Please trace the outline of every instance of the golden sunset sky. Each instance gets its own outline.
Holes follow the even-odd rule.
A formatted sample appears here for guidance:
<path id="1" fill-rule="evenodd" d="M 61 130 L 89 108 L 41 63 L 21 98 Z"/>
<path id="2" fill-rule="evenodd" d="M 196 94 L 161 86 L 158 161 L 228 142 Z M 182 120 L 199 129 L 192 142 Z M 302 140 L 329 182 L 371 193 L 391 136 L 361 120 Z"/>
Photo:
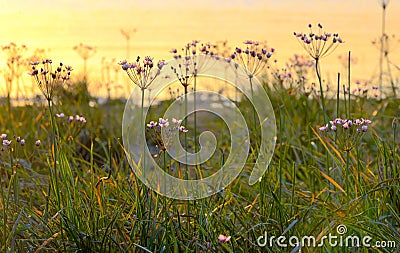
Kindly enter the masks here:
<path id="1" fill-rule="evenodd" d="M 381 31 L 381 0 L 310 0 L 306 1 L 272 0 L 223 0 L 219 1 L 169 0 L 63 0 L 59 1 L 47 0 L 18 0 L 10 1 L 0 0 L 0 46 L 13 42 L 26 45 L 29 49 L 25 56 L 30 55 L 37 48 L 48 49 L 48 56 L 56 61 L 61 61 L 74 67 L 74 75 L 82 74 L 82 61 L 72 47 L 81 43 L 95 47 L 98 52 L 88 60 L 88 67 L 91 90 L 104 95 L 104 89 L 98 92 L 97 86 L 101 78 L 100 72 L 102 58 L 115 62 L 126 58 L 126 42 L 119 29 L 137 29 L 131 40 L 131 61 L 138 55 L 150 55 L 156 59 L 171 59 L 170 48 L 180 48 L 193 39 L 197 39 L 203 42 L 213 42 L 226 39 L 231 47 L 242 46 L 242 42 L 247 39 L 263 41 L 267 41 L 269 46 L 277 49 L 275 57 L 282 66 L 291 55 L 305 53 L 293 35 L 294 31 L 307 32 L 307 25 L 321 23 L 327 32 L 339 33 L 345 43 L 339 46 L 335 52 L 322 61 L 322 68 L 325 78 L 334 79 L 337 72 L 345 71 L 337 56 L 344 55 L 350 50 L 358 62 L 352 66 L 352 75 L 354 79 L 369 80 L 373 74 L 378 74 L 379 51 L 371 44 L 372 40 L 379 38 Z M 388 5 L 387 14 L 386 33 L 390 35 L 395 34 L 398 41 L 400 34 L 400 0 L 391 0 Z M 400 66 L 400 43 L 396 42 L 391 53 L 392 61 Z M 126 77 L 122 73 L 118 78 L 124 81 Z M 1 64 L 6 60 L 2 53 Z"/>

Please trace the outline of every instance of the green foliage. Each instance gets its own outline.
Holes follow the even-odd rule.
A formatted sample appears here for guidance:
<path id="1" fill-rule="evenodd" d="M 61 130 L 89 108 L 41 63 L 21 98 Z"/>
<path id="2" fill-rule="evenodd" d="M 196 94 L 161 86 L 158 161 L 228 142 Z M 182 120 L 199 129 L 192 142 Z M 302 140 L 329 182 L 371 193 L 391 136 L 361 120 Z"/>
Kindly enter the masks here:
<path id="1" fill-rule="evenodd" d="M 346 224 L 349 235 L 370 236 L 375 240 L 395 241 L 400 246 L 399 144 L 399 127 L 394 118 L 399 118 L 400 105 L 397 99 L 366 100 L 361 112 L 357 106 L 357 97 L 351 104 L 351 116 L 370 118 L 373 122 L 371 130 L 351 153 L 347 161 L 343 152 L 334 145 L 321 137 L 317 127 L 324 123 L 319 100 L 265 86 L 276 111 L 278 137 L 274 157 L 262 181 L 253 186 L 248 186 L 248 177 L 255 154 L 249 153 L 249 164 L 229 188 L 209 198 L 188 202 L 164 198 L 147 189 L 130 170 L 121 143 L 121 122 L 124 103 L 116 100 L 111 103 L 89 105 L 90 96 L 87 92 L 86 83 L 76 83 L 71 91 L 65 90 L 54 107 L 54 113 L 64 112 L 66 116 L 78 114 L 86 117 L 87 123 L 75 133 L 59 118 L 54 118 L 60 132 L 56 172 L 48 169 L 53 167 L 51 152 L 51 130 L 48 109 L 40 105 L 23 108 L 12 107 L 13 129 L 2 129 L 10 138 L 14 135 L 24 137 L 27 144 L 0 152 L 1 183 L 0 196 L 0 248 L 2 252 L 63 251 L 104 252 L 266 252 L 291 251 L 279 247 L 261 248 L 255 245 L 257 238 L 266 231 L 271 235 L 301 236 L 306 235 L 318 237 L 321 233 L 336 233 L 337 224 Z M 338 113 L 336 100 L 326 98 L 326 115 L 345 115 L 345 108 L 339 107 Z M 320 248 L 303 248 L 302 252 L 354 252 L 354 249 L 334 248 L 327 245 Z M 156 119 L 169 103 L 165 103 L 151 111 L 150 119 Z M 247 111 L 248 125 L 252 122 L 251 107 L 244 101 L 239 104 L 242 110 Z M 0 120 L 1 126 L 7 126 L 8 112 L 1 110 Z M 231 236 L 230 240 L 224 243 L 217 241 L 220 234 Z M 208 167 L 218 168 L 224 162 L 222 158 Z M 394 248 L 380 248 L 381 252 L 393 252 Z M 42 145 L 37 147 L 33 144 L 36 139 L 42 140 Z M 229 143 L 219 142 L 222 148 Z M 378 248 L 364 249 L 378 252 Z M 48 196 L 49 181 L 52 187 Z M 44 212 L 48 203 L 48 214 Z"/>

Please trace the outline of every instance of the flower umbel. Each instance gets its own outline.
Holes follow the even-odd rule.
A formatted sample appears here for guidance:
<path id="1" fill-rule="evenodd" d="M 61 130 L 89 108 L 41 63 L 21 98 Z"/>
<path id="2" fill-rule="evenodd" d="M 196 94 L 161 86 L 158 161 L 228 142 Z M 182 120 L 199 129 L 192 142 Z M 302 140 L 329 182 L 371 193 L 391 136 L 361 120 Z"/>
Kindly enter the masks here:
<path id="1" fill-rule="evenodd" d="M 54 91 L 61 86 L 68 80 L 69 80 L 72 69 L 70 66 L 66 66 L 61 62 L 57 67 L 53 67 L 51 59 L 45 59 L 41 63 L 37 62 L 31 62 L 32 70 L 33 71 L 29 74 L 33 77 L 42 93 L 48 101 L 52 100 L 54 96 Z"/>
<path id="2" fill-rule="evenodd" d="M 241 48 L 237 47 L 231 57 L 233 59 L 246 68 L 252 76 L 257 75 L 267 64 L 269 59 L 275 51 L 275 49 L 260 48 L 259 42 L 250 40 L 247 40 L 243 42 L 246 46 L 246 48 Z"/>
<path id="3" fill-rule="evenodd" d="M 177 77 L 182 86 L 186 87 L 190 85 L 192 77 L 196 76 L 199 68 L 198 64 L 198 57 L 199 53 L 209 55 L 210 44 L 203 44 L 199 45 L 200 41 L 196 40 L 192 40 L 194 41 L 188 43 L 179 51 L 175 48 L 170 50 L 170 53 L 174 53 L 173 58 L 179 62 L 178 67 L 171 66 L 171 69 Z"/>
<path id="4" fill-rule="evenodd" d="M 340 38 L 338 33 L 331 34 L 324 31 L 322 25 L 318 23 L 318 31 L 315 33 L 312 28 L 313 28 L 311 24 L 308 25 L 309 33 L 300 33 L 294 32 L 294 35 L 298 40 L 301 45 L 311 57 L 315 59 L 319 59 L 325 56 L 334 51 L 339 44 L 343 43 L 343 40 Z"/>
<path id="5" fill-rule="evenodd" d="M 140 57 L 138 56 L 135 62 L 129 63 L 125 60 L 120 62 L 119 63 L 124 71 L 128 74 L 128 76 L 134 84 L 143 90 L 147 89 L 155 79 L 160 74 L 161 70 L 166 64 L 164 60 L 160 60 L 155 67 L 152 57 L 146 56 L 143 61 L 140 61 Z"/>
<path id="6" fill-rule="evenodd" d="M 359 144 L 364 133 L 368 131 L 368 127 L 372 122 L 371 120 L 362 118 L 353 120 L 347 119 L 336 118 L 336 119 L 330 121 L 326 124 L 318 128 L 320 131 L 325 133 L 325 137 L 334 142 L 345 152 L 349 152 L 355 147 Z"/>
<path id="7" fill-rule="evenodd" d="M 172 124 L 171 126 L 168 120 L 169 119 L 159 118 L 158 122 L 154 121 L 150 121 L 146 126 L 147 126 L 147 132 L 149 136 L 152 141 L 160 151 L 165 152 L 168 146 L 169 145 L 170 145 L 172 141 L 172 137 L 180 132 L 181 132 L 185 133 L 189 131 L 183 126 L 181 125 L 182 121 L 174 118 L 172 120 Z M 163 128 L 166 132 L 166 138 L 162 139 L 161 129 Z"/>

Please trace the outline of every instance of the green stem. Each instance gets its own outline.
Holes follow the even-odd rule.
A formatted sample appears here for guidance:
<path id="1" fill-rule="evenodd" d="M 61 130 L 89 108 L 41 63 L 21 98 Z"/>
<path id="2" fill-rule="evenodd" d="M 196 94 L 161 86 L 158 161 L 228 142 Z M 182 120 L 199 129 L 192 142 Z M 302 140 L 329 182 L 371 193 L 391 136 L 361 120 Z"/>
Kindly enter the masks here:
<path id="1" fill-rule="evenodd" d="M 319 68 L 319 58 L 316 58 L 315 60 L 316 62 L 315 67 L 317 76 L 319 83 L 321 96 L 321 100 L 322 106 L 324 116 L 324 120 L 325 124 L 327 122 L 327 118 L 325 102 L 324 94 L 323 92 L 322 81 Z"/>
<path id="2" fill-rule="evenodd" d="M 61 203 L 60 194 L 58 186 L 58 182 L 57 163 L 57 157 L 58 149 L 57 140 L 58 132 L 54 121 L 53 114 L 52 101 L 48 99 L 49 114 L 51 120 L 52 132 L 52 143 L 54 148 L 51 152 L 53 160 L 53 174 L 55 178 L 55 190 L 57 194 L 57 196 L 58 208 L 61 209 Z"/>
<path id="3" fill-rule="evenodd" d="M 59 210 L 61 213 L 62 208 L 62 202 L 60 194 L 61 191 L 59 187 L 58 180 L 57 162 L 58 148 L 58 143 L 57 143 L 59 135 L 57 126 L 54 120 L 53 113 L 52 103 L 51 99 L 47 99 L 48 103 L 50 117 L 51 121 L 52 129 L 52 140 L 54 149 L 51 152 L 53 159 L 53 173 L 50 174 L 50 177 L 52 174 L 55 180 L 55 188 L 57 200 L 58 208 L 58 212 Z M 63 238 L 63 220 L 64 219 L 60 218 L 60 228 L 61 238 Z M 50 194 L 50 185 L 52 180 L 50 180 L 49 183 L 49 190 L 48 194 Z M 48 212 L 48 200 L 47 198 L 46 207 L 46 208 Z M 65 242 L 63 242 L 64 250 L 66 250 L 66 247 Z M 64 214 L 60 213 L 60 216 Z M 47 212 L 45 213 L 48 214 Z"/>
<path id="4" fill-rule="evenodd" d="M 14 177 L 14 183 L 13 181 L 14 191 L 14 200 L 17 205 L 18 202 L 18 178 L 17 171 L 17 167 L 16 165 L 14 169 L 14 165 L 13 150 L 12 146 L 11 145 L 10 148 L 10 160 L 11 172 Z M 15 147 L 16 149 L 16 146 Z"/>
<path id="5" fill-rule="evenodd" d="M 284 120 L 281 109 L 279 109 L 279 122 L 280 120 L 279 129 L 279 134 L 280 132 L 279 139 L 280 146 L 279 149 L 280 154 L 279 157 L 279 200 L 281 204 L 282 190 L 282 160 L 284 157 L 285 150 L 284 152 L 283 149 L 283 141 L 282 139 L 284 131 L 283 128 L 284 124 Z"/>
<path id="6" fill-rule="evenodd" d="M 358 188 L 362 189 L 361 184 L 360 174 L 361 168 L 360 160 L 359 155 L 359 150 L 357 146 L 356 150 L 357 162 L 357 181 L 358 181 L 356 185 L 355 184 L 356 190 L 356 197 L 358 197 L 358 191 L 357 187 Z"/>
<path id="7" fill-rule="evenodd" d="M 348 176 L 350 175 L 349 170 L 349 165 L 350 151 L 346 151 L 346 167 L 344 175 L 344 188 L 346 192 L 348 190 L 347 187 Z"/>
<path id="8" fill-rule="evenodd" d="M 49 206 L 49 202 L 51 195 L 51 191 L 53 183 L 53 179 L 54 179 L 58 176 L 54 175 L 53 171 L 56 172 L 56 165 L 55 158 L 51 149 L 51 145 L 50 147 L 50 152 L 54 162 L 53 169 L 53 170 L 49 166 L 49 177 L 50 179 L 48 185 L 47 194 L 46 198 L 45 209 L 44 218 L 46 223 L 49 216 L 49 210 L 48 212 Z M 55 132 L 54 130 L 52 113 L 51 100 L 49 99 L 47 99 L 48 105 L 52 128 L 53 133 L 52 135 L 52 139 L 53 145 L 55 142 Z"/>
<path id="9" fill-rule="evenodd" d="M 184 133 L 185 155 L 185 180 L 189 180 L 188 161 L 188 153 L 187 155 L 188 150 L 187 137 L 187 133 Z M 185 129 L 187 129 L 187 115 L 188 111 L 187 104 L 187 95 L 188 91 L 187 89 L 187 85 L 184 86 L 185 99 L 184 108 L 185 114 L 184 112 L 185 117 L 184 122 Z M 187 214 L 188 220 L 187 224 L 188 234 L 190 230 L 190 203 L 191 202 L 187 201 Z M 187 190 L 189 186 L 187 184 Z"/>
<path id="10" fill-rule="evenodd" d="M 295 162 L 293 162 L 292 165 L 292 174 L 293 172 L 292 176 L 293 182 L 292 187 L 291 206 L 290 211 L 292 217 L 294 215 L 293 211 L 295 195 L 296 178 L 296 169 Z"/>
<path id="11" fill-rule="evenodd" d="M 169 220 L 168 218 L 167 220 L 168 215 L 167 204 L 167 199 L 168 198 L 164 197 L 164 217 L 166 224 L 165 222 L 166 226 Z M 166 172 L 166 151 L 163 151 L 163 167 L 165 174 Z M 164 194 L 166 194 L 166 179 L 167 175 L 164 175 Z"/>
<path id="12" fill-rule="evenodd" d="M 383 87 L 383 67 L 384 49 L 385 25 L 386 9 L 386 5 L 383 6 L 382 17 L 382 32 L 380 42 L 380 49 L 379 68 L 379 82 L 380 94 L 380 98 L 382 101 Z"/>
<path id="13" fill-rule="evenodd" d="M 142 92 L 141 97 L 141 103 L 140 120 L 140 125 L 141 123 L 140 132 L 141 130 L 140 135 L 145 134 L 145 128 L 144 130 L 145 123 L 145 119 L 143 119 L 144 102 L 145 96 L 145 89 L 141 89 Z M 143 141 L 142 152 L 142 167 L 143 171 L 142 172 L 144 176 L 144 178 L 146 178 L 145 171 L 145 166 L 146 142 L 145 138 L 141 141 Z"/>
<path id="14" fill-rule="evenodd" d="M 254 77 L 250 76 L 249 75 L 250 87 L 251 89 L 252 103 L 254 103 L 254 92 L 253 88 L 252 79 Z M 255 107 L 253 106 L 252 105 L 253 111 L 253 121 L 254 131 L 256 128 L 256 117 L 257 119 L 256 114 Z"/>
<path id="15" fill-rule="evenodd" d="M 10 123 L 11 122 L 11 126 L 14 127 L 14 124 L 12 122 L 13 122 L 13 118 L 11 110 L 11 102 L 10 93 L 7 93 L 7 106 L 9 118 Z"/>
<path id="16" fill-rule="evenodd" d="M 393 164 L 395 169 L 394 178 L 398 178 L 400 176 L 398 171 L 399 167 L 398 168 L 397 164 L 396 153 L 397 155 L 396 148 L 396 131 L 398 123 L 398 119 L 396 118 L 395 118 L 392 123 L 393 133 L 393 149 L 392 153 L 393 159 Z"/>
<path id="17" fill-rule="evenodd" d="M 194 120 L 194 151 L 196 154 L 196 165 L 198 172 L 198 178 L 195 179 L 201 178 L 200 163 L 199 165 L 197 164 L 200 159 L 199 160 L 199 155 L 197 154 L 198 150 L 197 139 L 197 114 L 196 109 L 197 103 L 196 92 L 197 80 L 197 76 L 195 73 L 194 78 L 194 87 L 193 91 L 194 99 L 194 114 L 193 112 Z"/>
<path id="18" fill-rule="evenodd" d="M 350 65 L 351 53 L 349 50 L 348 55 L 348 105 L 347 114 L 347 118 L 350 119 L 350 107 L 351 85 L 351 79 L 350 74 L 351 76 Z"/>
<path id="19" fill-rule="evenodd" d="M 347 108 L 346 110 L 347 106 L 346 95 L 346 89 L 344 84 L 343 87 L 343 91 L 344 103 L 345 113 L 347 116 Z"/>
<path id="20" fill-rule="evenodd" d="M 340 118 L 340 110 L 339 112 L 340 108 L 340 73 L 338 73 L 337 80 L 337 98 L 336 96 L 337 101 L 335 102 L 337 102 L 336 107 L 336 118 Z M 336 144 L 337 137 L 335 132 L 335 142 Z"/>
<path id="21" fill-rule="evenodd" d="M 140 121 L 140 129 L 139 138 L 144 137 L 142 140 L 143 141 L 142 150 L 142 174 L 144 179 L 146 180 L 146 148 L 145 127 L 144 110 L 145 90 L 143 87 L 141 90 L 141 100 Z M 148 212 L 148 216 L 147 218 L 150 222 L 151 218 L 152 202 L 151 192 L 150 192 L 148 187 L 145 187 L 144 194 L 145 198 L 141 198 L 144 200 L 147 196 L 148 200 L 148 207 L 149 205 Z M 143 225 L 144 226 L 146 230 L 150 230 L 150 223 L 151 222 L 147 223 L 147 226 Z M 144 207 L 143 204 L 142 207 Z"/>
<path id="22" fill-rule="evenodd" d="M 184 121 L 184 125 L 187 130 L 188 125 L 187 122 L 187 115 L 188 111 L 187 104 L 187 92 L 188 94 L 187 86 L 185 86 L 184 89 L 185 95 L 184 112 L 185 117 Z M 186 149 L 188 148 L 187 141 L 187 133 L 184 134 L 185 138 L 184 142 L 185 144 L 185 160 L 186 178 L 184 179 L 188 180 L 188 176 L 189 176 L 188 172 L 187 155 L 188 150 Z"/>

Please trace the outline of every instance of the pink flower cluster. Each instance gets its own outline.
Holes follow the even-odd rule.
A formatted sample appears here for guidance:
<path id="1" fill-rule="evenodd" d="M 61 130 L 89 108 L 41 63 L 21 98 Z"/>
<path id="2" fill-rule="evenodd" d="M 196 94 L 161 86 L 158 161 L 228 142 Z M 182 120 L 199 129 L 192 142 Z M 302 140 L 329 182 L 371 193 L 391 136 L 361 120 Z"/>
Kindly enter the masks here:
<path id="1" fill-rule="evenodd" d="M 336 118 L 336 119 L 329 122 L 330 123 L 320 127 L 319 126 L 319 130 L 322 132 L 326 132 L 330 130 L 329 129 L 335 132 L 337 131 L 339 127 L 345 130 L 349 129 L 352 127 L 356 127 L 356 131 L 359 133 L 363 132 L 367 132 L 368 128 L 368 125 L 372 123 L 372 121 L 368 119 L 362 119 L 364 118 L 352 120 L 346 119 Z"/>
<path id="2" fill-rule="evenodd" d="M 168 119 L 160 118 L 159 118 L 158 122 L 156 121 L 151 121 L 147 124 L 147 128 L 149 129 L 158 128 L 159 131 L 160 129 L 161 128 L 165 128 L 169 126 L 169 122 Z M 188 131 L 184 126 L 180 125 L 182 122 L 182 120 L 178 120 L 174 118 L 173 117 L 172 122 L 175 126 L 174 125 L 173 130 L 177 130 L 184 133 L 188 132 Z"/>
<path id="3" fill-rule="evenodd" d="M 4 151 L 4 147 L 8 147 L 11 146 L 12 142 L 14 141 L 7 139 L 7 134 L 3 133 L 0 136 L 0 138 L 2 141 L 3 148 L 2 146 L 1 150 Z M 20 144 L 21 146 L 25 146 L 26 142 L 25 139 L 24 139 L 19 136 L 14 136 L 14 138 L 15 142 Z M 40 140 L 36 140 L 38 141 L 35 141 L 35 146 L 40 146 Z"/>

